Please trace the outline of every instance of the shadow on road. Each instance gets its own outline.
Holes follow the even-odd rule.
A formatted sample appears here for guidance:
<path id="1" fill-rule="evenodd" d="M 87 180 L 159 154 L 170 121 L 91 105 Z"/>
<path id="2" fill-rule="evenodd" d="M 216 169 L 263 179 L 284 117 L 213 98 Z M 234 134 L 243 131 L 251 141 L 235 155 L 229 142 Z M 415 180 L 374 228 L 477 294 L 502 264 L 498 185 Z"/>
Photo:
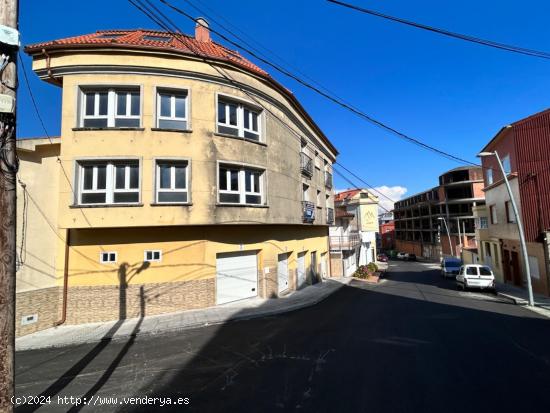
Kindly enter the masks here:
<path id="1" fill-rule="evenodd" d="M 172 343 L 170 349 L 181 357 L 181 362 L 159 373 L 133 394 L 137 397 L 147 394 L 152 397 L 190 397 L 189 410 L 201 412 L 300 411 L 314 412 L 357 411 L 393 412 L 410 411 L 508 411 L 512 410 L 535 411 L 547 403 L 547 384 L 550 380 L 550 322 L 517 308 L 496 303 L 483 303 L 484 309 L 438 303 L 350 287 L 344 287 L 320 305 L 277 317 L 231 323 L 195 333 L 208 336 L 206 344 L 196 348 L 183 337 L 172 336 L 162 339 Z M 128 406 L 118 409 L 125 412 L 150 412 L 150 406 Z M 165 357 L 174 361 L 173 355 L 155 353 L 157 363 Z M 497 392 L 505 392 L 506 397 L 493 397 Z M 457 397 L 456 389 L 469 389 Z M 522 380 L 528 374 L 531 380 Z M 181 407 L 169 410 L 181 411 Z"/>
<path id="2" fill-rule="evenodd" d="M 128 284 L 132 277 L 149 267 L 150 262 L 143 262 L 141 266 L 133 270 L 133 274 L 129 274 L 128 270 L 130 266 L 126 263 L 122 263 L 119 267 L 118 273 L 119 285 L 119 320 L 113 325 L 99 342 L 73 365 L 67 370 L 54 382 L 37 396 L 38 400 L 51 398 L 57 395 L 82 373 L 109 345 L 113 336 L 119 329 L 122 324 L 127 317 L 127 296 Z M 83 397 L 90 398 L 100 389 L 110 377 L 133 344 L 140 327 L 146 314 L 146 299 L 143 286 L 141 286 L 139 295 L 140 301 L 140 317 L 132 332 L 129 339 L 98 380 L 86 393 Z M 17 407 L 16 412 L 34 412 L 40 408 L 41 404 L 27 404 Z M 75 412 L 80 411 L 84 406 L 74 406 L 66 411 Z"/>
<path id="3" fill-rule="evenodd" d="M 359 281 L 343 287 L 318 305 L 278 316 L 235 322 L 155 336 L 132 336 L 127 340 L 114 340 L 64 349 L 54 349 L 21 353 L 18 357 L 53 359 L 42 363 L 35 371 L 16 372 L 19 395 L 46 394 L 72 395 L 78 397 L 137 397 L 148 404 L 106 404 L 96 407 L 45 406 L 47 411 L 150 412 L 155 411 L 238 412 L 351 412 L 362 411 L 385 412 L 544 411 L 548 401 L 548 385 L 550 378 L 550 321 L 516 306 L 439 295 L 436 302 L 406 288 L 406 279 L 427 282 L 434 274 L 391 273 L 390 278 L 399 288 L 364 289 Z M 67 357 L 64 352 L 80 360 L 56 378 L 52 374 Z M 190 405 L 150 404 L 144 396 L 173 403 L 187 397 Z M 142 317 L 145 313 L 146 298 L 141 290 Z"/>

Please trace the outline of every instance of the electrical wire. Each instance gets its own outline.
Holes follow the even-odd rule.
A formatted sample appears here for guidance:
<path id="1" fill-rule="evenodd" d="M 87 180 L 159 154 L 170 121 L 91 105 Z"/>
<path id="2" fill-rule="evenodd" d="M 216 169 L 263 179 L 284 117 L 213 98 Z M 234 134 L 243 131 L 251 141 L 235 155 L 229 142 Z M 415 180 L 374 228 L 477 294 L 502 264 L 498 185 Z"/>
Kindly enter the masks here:
<path id="1" fill-rule="evenodd" d="M 363 13 L 389 20 L 406 25 L 450 37 L 482 45 L 515 53 L 546 59 L 550 59 L 550 53 L 531 49 L 523 48 L 480 38 L 449 31 L 444 29 L 434 27 L 388 15 L 369 9 L 364 8 L 359 6 L 337 0 L 327 0 L 328 2 Z"/>
<path id="2" fill-rule="evenodd" d="M 215 29 L 207 27 L 188 13 L 172 4 L 166 0 L 158 0 L 168 7 L 189 19 L 206 28 L 234 46 L 244 51 L 250 55 L 281 73 L 336 104 L 350 111 L 364 120 L 393 134 L 402 139 L 446 158 L 462 164 L 477 166 L 479 165 L 444 151 L 401 132 L 394 128 L 380 121 L 351 105 L 323 91 L 300 78 L 284 68 L 260 56 L 256 53 L 229 38 Z"/>
<path id="3" fill-rule="evenodd" d="M 19 255 L 15 258 L 17 259 L 16 268 L 17 272 L 25 264 L 26 260 L 26 238 L 28 222 L 28 193 L 26 189 L 26 184 L 19 178 L 17 179 L 23 190 L 23 206 L 22 213 L 21 236 L 20 248 Z"/>
<path id="4" fill-rule="evenodd" d="M 154 16 L 154 12 L 147 8 L 141 0 L 127 0 L 136 8 L 141 11 L 162 28 L 171 32 L 174 32 L 179 35 L 174 37 L 184 37 L 187 41 L 187 38 L 181 34 L 181 30 L 171 21 L 167 24 L 161 20 L 158 16 Z M 252 95 L 237 85 L 237 87 L 250 97 L 259 105 L 275 117 L 282 125 L 286 127 L 299 139 L 301 139 L 301 135 L 292 129 L 287 123 L 265 106 Z M 374 191 L 380 194 L 394 204 L 395 201 L 356 175 L 352 173 L 355 177 L 359 179 Z M 224 77 L 234 83 L 235 81 L 227 72 L 223 71 L 210 63 L 205 59 L 203 60 L 220 73 Z M 197 55 L 202 56 L 202 52 L 194 50 L 193 46 L 186 41 L 185 44 L 191 51 Z M 352 172 L 350 170 L 341 164 L 337 164 L 350 173 Z M 151 4 L 150 0 L 144 0 L 146 3 Z M 385 207 L 379 206 L 383 209 L 390 213 Z M 134 2 L 139 2 L 141 6 L 138 5 Z M 340 172 L 339 176 L 343 176 Z M 151 5 L 157 10 L 155 6 Z"/>
<path id="5" fill-rule="evenodd" d="M 356 185 L 355 183 L 348 178 L 342 173 L 336 169 L 333 169 L 336 174 L 338 175 L 347 182 L 354 188 L 359 189 L 361 189 L 361 186 Z M 392 212 L 386 208 L 379 203 L 378 204 L 377 206 L 387 212 Z"/>

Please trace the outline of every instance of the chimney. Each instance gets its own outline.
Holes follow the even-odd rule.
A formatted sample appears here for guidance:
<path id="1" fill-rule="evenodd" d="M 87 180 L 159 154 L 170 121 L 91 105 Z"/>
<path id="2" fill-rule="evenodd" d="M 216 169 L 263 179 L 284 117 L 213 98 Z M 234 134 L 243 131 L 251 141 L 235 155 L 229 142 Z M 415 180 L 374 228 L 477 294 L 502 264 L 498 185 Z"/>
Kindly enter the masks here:
<path id="1" fill-rule="evenodd" d="M 195 38 L 197 41 L 204 42 L 210 42 L 210 34 L 208 22 L 203 18 L 199 16 L 196 20 L 195 34 Z"/>

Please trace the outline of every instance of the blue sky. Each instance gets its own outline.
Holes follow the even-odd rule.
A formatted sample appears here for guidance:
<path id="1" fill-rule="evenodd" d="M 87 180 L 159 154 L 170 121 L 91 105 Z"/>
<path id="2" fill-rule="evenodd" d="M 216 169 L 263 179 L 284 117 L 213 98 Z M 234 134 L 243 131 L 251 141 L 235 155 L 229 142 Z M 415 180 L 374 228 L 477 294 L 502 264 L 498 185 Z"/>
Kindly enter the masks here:
<path id="1" fill-rule="evenodd" d="M 200 7 L 206 5 L 238 27 L 254 40 L 270 49 L 300 71 L 374 117 L 408 134 L 463 158 L 475 161 L 475 154 L 504 125 L 549 107 L 550 61 L 487 48 L 400 25 L 339 7 L 322 0 L 268 0 L 261 2 L 249 0 L 191 0 Z M 339 161 L 372 185 L 390 187 L 388 193 L 396 197 L 406 189 L 408 195 L 436 185 L 438 175 L 458 164 L 415 147 L 369 124 L 264 65 L 260 64 L 294 93 L 340 151 Z M 421 0 L 413 2 L 404 0 L 380 1 L 349 0 L 358 5 L 419 22 L 522 47 L 550 51 L 550 31 L 546 20 L 550 10 L 550 2 L 541 0 L 514 2 L 468 0 L 450 1 Z M 23 44 L 71 36 L 111 28 L 157 27 L 125 0 L 96 0 L 92 2 L 57 0 L 54 7 L 37 7 L 34 1 L 21 1 L 20 22 Z M 60 134 L 60 90 L 39 80 L 31 73 L 31 84 L 50 135 Z M 18 112 L 20 137 L 40 136 L 44 134 L 35 114 L 25 85 L 21 82 Z M 193 33 L 193 23 L 163 8 L 185 33 Z M 194 15 L 199 15 L 183 0 L 172 1 Z M 336 176 L 336 188 L 346 188 L 350 185 Z M 30 60 L 25 56 L 26 67 L 30 70 Z"/>

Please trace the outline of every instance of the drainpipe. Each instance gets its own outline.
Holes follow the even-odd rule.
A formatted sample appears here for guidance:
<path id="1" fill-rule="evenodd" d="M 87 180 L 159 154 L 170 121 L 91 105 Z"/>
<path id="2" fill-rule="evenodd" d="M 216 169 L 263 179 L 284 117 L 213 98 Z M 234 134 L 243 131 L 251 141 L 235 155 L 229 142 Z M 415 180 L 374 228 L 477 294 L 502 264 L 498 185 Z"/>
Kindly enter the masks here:
<path id="1" fill-rule="evenodd" d="M 54 78 L 52 72 L 50 64 L 51 60 L 51 57 L 46 51 L 44 47 L 42 50 L 43 55 L 46 56 L 46 63 L 47 73 L 50 80 L 54 83 L 60 86 L 62 85 L 62 82 Z"/>
<path id="2" fill-rule="evenodd" d="M 326 228 L 328 233 L 327 238 L 327 248 L 328 268 L 329 272 L 328 274 L 328 278 L 332 278 L 332 271 L 330 247 L 330 226 Z"/>
<path id="3" fill-rule="evenodd" d="M 64 324 L 66 320 L 67 312 L 67 306 L 68 284 L 69 262 L 70 240 L 70 229 L 67 229 L 66 232 L 65 255 L 64 263 L 63 286 L 62 312 L 61 319 L 53 324 L 57 326 Z"/>

